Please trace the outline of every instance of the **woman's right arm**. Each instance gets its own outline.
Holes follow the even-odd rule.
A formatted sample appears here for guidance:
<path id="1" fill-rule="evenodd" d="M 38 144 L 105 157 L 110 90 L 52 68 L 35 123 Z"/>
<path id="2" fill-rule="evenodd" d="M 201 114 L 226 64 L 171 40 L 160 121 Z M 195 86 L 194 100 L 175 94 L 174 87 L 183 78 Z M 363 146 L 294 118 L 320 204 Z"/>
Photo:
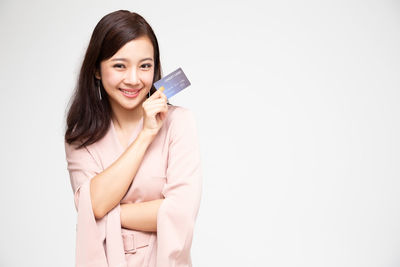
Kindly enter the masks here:
<path id="1" fill-rule="evenodd" d="M 94 214 L 96 219 L 100 219 L 104 216 L 114 207 L 119 203 L 126 193 L 130 186 L 139 168 L 147 148 L 151 143 L 154 137 L 144 131 L 141 131 L 136 139 L 117 160 L 102 172 L 97 175 L 91 180 L 90 189 L 91 200 Z"/>
<path id="2" fill-rule="evenodd" d="M 120 212 L 121 226 L 127 229 L 143 231 L 152 232 L 157 232 L 157 218 L 159 209 L 164 199 L 155 199 L 157 200 L 145 201 L 147 202 L 131 203 L 121 204 L 120 208 Z"/>
<path id="3" fill-rule="evenodd" d="M 143 128 L 136 139 L 115 162 L 103 171 L 91 179 L 90 190 L 91 201 L 94 214 L 96 219 L 100 219 L 104 216 L 120 202 L 128 190 L 139 168 L 146 151 L 161 127 L 168 111 L 167 103 L 167 99 L 165 95 L 158 91 L 143 103 Z"/>

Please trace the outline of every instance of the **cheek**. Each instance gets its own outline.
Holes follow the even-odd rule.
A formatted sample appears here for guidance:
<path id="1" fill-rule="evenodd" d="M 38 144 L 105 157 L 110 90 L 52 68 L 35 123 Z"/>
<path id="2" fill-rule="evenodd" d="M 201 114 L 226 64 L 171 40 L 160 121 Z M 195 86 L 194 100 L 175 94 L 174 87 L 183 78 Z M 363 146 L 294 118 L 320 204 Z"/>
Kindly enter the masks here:
<path id="1" fill-rule="evenodd" d="M 153 72 L 147 71 L 149 72 L 145 72 L 142 77 L 142 81 L 146 84 L 149 85 L 150 83 L 150 86 L 153 82 L 153 78 L 154 76 Z"/>
<path id="2" fill-rule="evenodd" d="M 105 69 L 102 73 L 102 77 L 103 85 L 111 85 L 109 86 L 115 85 L 119 83 L 122 77 L 121 73 L 119 73 L 109 69 Z"/>

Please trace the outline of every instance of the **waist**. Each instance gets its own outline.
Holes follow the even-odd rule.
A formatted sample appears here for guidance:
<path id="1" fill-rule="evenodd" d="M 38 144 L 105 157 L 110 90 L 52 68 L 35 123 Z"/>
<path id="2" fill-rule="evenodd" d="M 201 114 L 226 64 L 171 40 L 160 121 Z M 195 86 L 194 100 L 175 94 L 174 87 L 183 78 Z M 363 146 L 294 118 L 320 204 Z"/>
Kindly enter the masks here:
<path id="1" fill-rule="evenodd" d="M 144 247 L 149 246 L 152 239 L 151 237 L 155 235 L 156 235 L 156 233 L 139 231 L 123 228 L 121 228 L 121 233 L 124 247 L 125 253 L 136 253 L 136 250 Z"/>

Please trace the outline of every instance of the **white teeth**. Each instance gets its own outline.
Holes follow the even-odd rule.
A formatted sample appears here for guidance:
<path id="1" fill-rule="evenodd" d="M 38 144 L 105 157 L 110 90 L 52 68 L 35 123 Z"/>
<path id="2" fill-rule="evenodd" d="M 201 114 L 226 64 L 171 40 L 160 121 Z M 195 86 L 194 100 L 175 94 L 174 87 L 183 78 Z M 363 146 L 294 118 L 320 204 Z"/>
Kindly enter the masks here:
<path id="1" fill-rule="evenodd" d="M 120 90 L 127 94 L 132 95 L 136 94 L 138 91 L 134 92 L 122 90 Z"/>

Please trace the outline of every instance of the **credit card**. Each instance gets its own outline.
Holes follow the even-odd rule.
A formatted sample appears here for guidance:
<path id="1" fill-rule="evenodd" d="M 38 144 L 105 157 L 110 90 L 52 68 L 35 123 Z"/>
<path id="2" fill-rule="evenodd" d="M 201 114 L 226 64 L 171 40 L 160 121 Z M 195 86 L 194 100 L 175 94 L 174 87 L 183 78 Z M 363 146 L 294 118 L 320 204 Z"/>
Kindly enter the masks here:
<path id="1" fill-rule="evenodd" d="M 191 85 L 190 81 L 187 78 L 185 74 L 181 68 L 178 68 L 178 69 L 174 71 L 158 81 L 154 83 L 154 85 L 157 90 L 161 89 L 168 99 L 169 98 L 173 96 L 190 85 Z M 164 89 L 161 88 L 163 87 Z"/>

